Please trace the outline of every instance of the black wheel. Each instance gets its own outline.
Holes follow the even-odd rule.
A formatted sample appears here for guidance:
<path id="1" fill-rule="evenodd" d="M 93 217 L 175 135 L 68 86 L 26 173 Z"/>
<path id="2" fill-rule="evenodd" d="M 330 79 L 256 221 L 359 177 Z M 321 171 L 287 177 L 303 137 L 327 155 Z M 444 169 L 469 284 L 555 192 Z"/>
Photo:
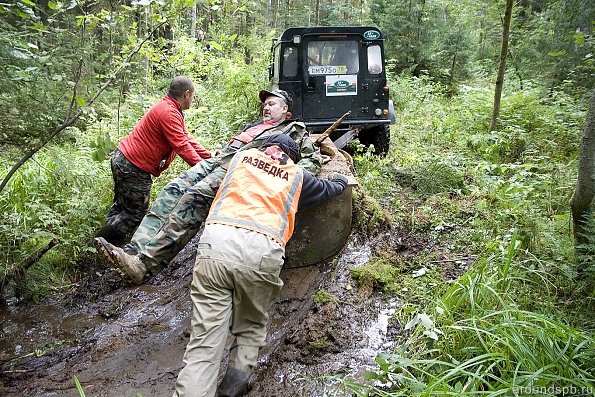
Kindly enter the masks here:
<path id="1" fill-rule="evenodd" d="M 389 125 L 385 125 L 375 126 L 361 131 L 358 136 L 359 140 L 363 145 L 367 146 L 374 145 L 374 154 L 385 157 L 388 152 L 390 143 L 390 130 Z"/>

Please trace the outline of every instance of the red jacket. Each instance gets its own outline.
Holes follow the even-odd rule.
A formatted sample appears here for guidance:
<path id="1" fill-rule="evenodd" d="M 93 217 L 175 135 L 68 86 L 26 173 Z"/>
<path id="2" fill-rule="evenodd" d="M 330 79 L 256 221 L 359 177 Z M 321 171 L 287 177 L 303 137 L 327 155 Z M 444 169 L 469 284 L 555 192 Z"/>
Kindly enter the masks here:
<path id="1" fill-rule="evenodd" d="M 130 134 L 125 137 L 119 144 L 119 148 L 129 161 L 147 173 L 157 176 L 170 165 L 177 153 L 191 166 L 196 164 L 203 159 L 210 158 L 211 154 L 187 131 L 179 103 L 167 94 L 163 99 L 151 108 L 136 125 Z"/>

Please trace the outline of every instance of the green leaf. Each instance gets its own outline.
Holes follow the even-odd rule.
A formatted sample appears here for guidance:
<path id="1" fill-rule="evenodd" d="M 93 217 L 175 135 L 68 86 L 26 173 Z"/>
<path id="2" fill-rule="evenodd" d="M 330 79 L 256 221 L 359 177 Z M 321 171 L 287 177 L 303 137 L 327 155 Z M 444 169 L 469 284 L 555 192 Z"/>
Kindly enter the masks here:
<path id="1" fill-rule="evenodd" d="M 84 98 L 80 97 L 82 96 L 77 96 L 76 99 L 77 104 L 82 107 L 85 106 L 86 102 L 85 102 Z"/>
<path id="2" fill-rule="evenodd" d="M 551 56 L 558 57 L 556 56 L 566 55 L 566 51 L 564 50 L 559 50 L 561 51 L 553 52 L 549 52 L 548 55 Z"/>
<path id="3" fill-rule="evenodd" d="M 85 397 L 84 389 L 83 388 L 75 374 L 74 379 L 75 385 L 78 392 L 81 397 Z"/>
<path id="4" fill-rule="evenodd" d="M 581 45 L 579 44 L 584 44 L 586 40 L 585 39 L 585 35 L 581 33 L 578 33 L 574 35 L 575 43 Z"/>
<path id="5" fill-rule="evenodd" d="M 12 56 L 18 59 L 30 59 L 31 57 L 30 55 L 24 52 L 14 49 L 10 52 Z"/>
<path id="6" fill-rule="evenodd" d="M 217 42 L 213 41 L 209 42 L 209 45 L 210 43 L 212 47 L 219 51 L 223 51 L 223 46 Z"/>
<path id="7" fill-rule="evenodd" d="M 421 313 L 417 315 L 420 321 L 424 326 L 427 329 L 431 329 L 433 326 L 433 322 L 426 313 Z"/>
<path id="8" fill-rule="evenodd" d="M 34 7 L 36 7 L 36 4 L 30 0 L 21 0 L 21 2 L 31 6 Z"/>
<path id="9" fill-rule="evenodd" d="M 49 1 L 48 4 L 48 8 L 53 9 L 51 10 L 56 10 L 57 8 L 56 3 L 52 1 Z"/>
<path id="10" fill-rule="evenodd" d="M 47 29 L 43 24 L 36 22 L 35 21 L 31 27 L 39 31 L 47 31 Z"/>

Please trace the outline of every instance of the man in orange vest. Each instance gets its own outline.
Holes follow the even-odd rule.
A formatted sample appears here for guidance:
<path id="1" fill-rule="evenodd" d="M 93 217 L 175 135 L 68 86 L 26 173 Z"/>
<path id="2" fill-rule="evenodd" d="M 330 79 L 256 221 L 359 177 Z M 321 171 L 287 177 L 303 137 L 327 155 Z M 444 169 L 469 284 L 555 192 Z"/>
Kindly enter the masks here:
<path id="1" fill-rule="evenodd" d="M 295 215 L 298 210 L 314 205 L 342 193 L 347 185 L 347 177 L 336 173 L 328 180 L 321 180 L 304 171 L 295 164 L 299 159 L 299 146 L 286 134 L 278 134 L 266 138 L 261 147 L 242 151 L 234 156 L 213 202 L 199 243 L 191 288 L 191 296 L 193 307 L 192 332 L 184 357 L 185 366 L 178 375 L 173 397 L 241 396 L 246 387 L 250 373 L 257 362 L 259 348 L 265 344 L 268 310 L 283 286 L 279 275 L 284 259 L 285 247 L 293 232 Z M 227 371 L 221 383 L 217 389 L 217 375 L 229 329 L 236 338 L 230 350 Z"/>

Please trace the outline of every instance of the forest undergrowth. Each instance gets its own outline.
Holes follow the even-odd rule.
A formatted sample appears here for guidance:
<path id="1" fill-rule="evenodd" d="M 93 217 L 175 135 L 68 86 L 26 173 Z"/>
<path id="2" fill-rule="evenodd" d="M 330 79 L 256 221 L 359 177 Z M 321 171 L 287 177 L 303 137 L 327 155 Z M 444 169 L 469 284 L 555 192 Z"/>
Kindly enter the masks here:
<path id="1" fill-rule="evenodd" d="M 428 79 L 399 76 L 390 83 L 398 117 L 391 129 L 391 147 L 387 157 L 379 158 L 362 148 L 355 148 L 355 170 L 359 182 L 404 233 L 422 236 L 440 246 L 441 257 L 434 252 L 410 258 L 389 257 L 373 258 L 369 266 L 381 264 L 383 270 L 374 285 L 383 295 L 400 297 L 405 303 L 391 321 L 398 322 L 402 329 L 397 350 L 378 354 L 378 370 L 366 380 L 339 379 L 354 395 L 531 395 L 572 386 L 579 390 L 593 390 L 595 358 L 592 279 L 594 271 L 574 256 L 569 204 L 576 178 L 577 153 L 585 110 L 579 101 L 562 92 L 544 92 L 538 85 L 505 91 L 499 130 L 487 133 L 493 93 L 484 82 L 460 87 L 456 95 Z M 87 245 L 111 200 L 111 177 L 105 155 L 142 114 L 159 96 L 146 97 L 138 93 L 121 109 L 118 123 L 114 108 L 90 120 L 87 129 L 71 128 L 60 144 L 46 148 L 19 170 L 0 199 L 3 221 L 0 225 L 1 267 L 5 270 L 56 236 L 61 242 L 26 272 L 11 298 L 25 301 L 56 297 L 76 287 L 80 279 L 79 264 L 95 251 Z M 232 97 L 229 92 L 211 95 L 208 86 L 198 83 L 199 101 L 186 117 L 190 128 L 207 147 L 218 147 L 239 125 L 258 119 L 258 102 L 254 94 L 264 77 L 257 72 L 244 71 L 231 78 L 232 63 L 209 68 L 210 74 L 225 69 L 228 81 L 242 79 L 235 87 L 233 112 L 218 106 L 217 101 Z M 187 166 L 178 160 L 155 182 L 154 193 Z M 468 263 L 459 278 L 444 278 L 444 266 Z M 408 261 L 425 268 L 424 276 L 413 278 L 401 271 L 412 267 Z"/>
<path id="2" fill-rule="evenodd" d="M 502 121 L 498 130 L 487 134 L 491 102 L 491 91 L 477 86 L 464 86 L 456 96 L 446 95 L 441 86 L 422 79 L 401 77 L 391 85 L 399 117 L 391 133 L 391 149 L 387 158 L 377 158 L 363 151 L 355 157 L 357 176 L 363 186 L 393 217 L 393 225 L 406 234 L 416 235 L 439 247 L 411 258 L 390 254 L 370 259 L 375 285 L 388 299 L 396 297 L 405 303 L 392 319 L 401 329 L 396 350 L 377 354 L 378 370 L 368 374 L 367 381 L 337 378 L 351 393 L 360 396 L 529 395 L 534 396 L 593 395 L 595 381 L 595 348 L 593 312 L 593 261 L 575 256 L 569 206 L 576 178 L 576 162 L 584 112 L 579 103 L 562 92 L 548 94 L 535 87 L 507 92 L 503 98 Z M 458 263 L 464 268 L 459 278 L 444 277 L 451 267 Z M 421 268 L 425 271 L 412 276 L 411 269 Z M 467 267 L 464 260 L 474 258 Z"/>

